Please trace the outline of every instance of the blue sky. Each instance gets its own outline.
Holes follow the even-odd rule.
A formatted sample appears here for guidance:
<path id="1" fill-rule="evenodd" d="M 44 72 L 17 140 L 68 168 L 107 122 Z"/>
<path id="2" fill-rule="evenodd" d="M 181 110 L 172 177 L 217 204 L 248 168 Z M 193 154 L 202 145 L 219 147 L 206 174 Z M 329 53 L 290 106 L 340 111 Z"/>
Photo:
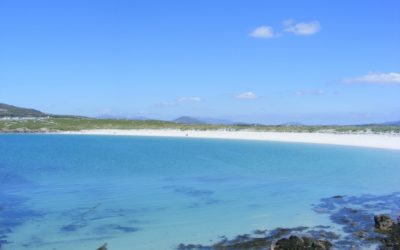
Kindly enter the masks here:
<path id="1" fill-rule="evenodd" d="M 400 120 L 400 0 L 311 1 L 217 1 L 213 0 L 169 1 L 118 1 L 84 0 L 36 1 L 2 0 L 0 4 L 0 102 L 40 109 L 45 112 L 65 114 L 142 116 L 152 118 L 170 119 L 183 115 L 202 117 L 226 118 L 238 121 L 270 123 L 274 124 L 294 121 L 309 124 L 344 124 Z"/>

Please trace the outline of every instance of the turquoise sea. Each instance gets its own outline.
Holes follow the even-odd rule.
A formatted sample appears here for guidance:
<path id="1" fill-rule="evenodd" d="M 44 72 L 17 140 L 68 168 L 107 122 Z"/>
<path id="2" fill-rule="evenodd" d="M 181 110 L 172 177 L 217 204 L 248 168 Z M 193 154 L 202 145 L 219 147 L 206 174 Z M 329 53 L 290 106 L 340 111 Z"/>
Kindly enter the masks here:
<path id="1" fill-rule="evenodd" d="M 180 243 L 211 244 L 220 240 L 221 236 L 232 237 L 259 229 L 282 227 L 330 225 L 335 227 L 329 216 L 315 212 L 312 208 L 324 198 L 339 195 L 355 196 L 366 195 L 387 195 L 400 191 L 400 151 L 328 145 L 231 140 L 175 138 L 106 136 L 2 134 L 0 138 L 0 250 L 34 249 L 43 250 L 79 250 L 96 249 L 107 241 L 109 249 L 175 249 Z M 337 225 L 335 230 L 341 231 Z"/>

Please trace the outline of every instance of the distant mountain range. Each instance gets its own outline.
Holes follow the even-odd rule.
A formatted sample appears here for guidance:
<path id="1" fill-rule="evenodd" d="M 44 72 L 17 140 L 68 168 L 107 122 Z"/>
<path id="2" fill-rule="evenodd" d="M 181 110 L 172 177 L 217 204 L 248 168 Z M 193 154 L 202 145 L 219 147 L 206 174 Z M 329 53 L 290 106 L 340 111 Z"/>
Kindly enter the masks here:
<path id="1" fill-rule="evenodd" d="M 173 121 L 173 122 L 183 124 L 196 125 L 207 124 L 207 123 L 203 121 L 193 117 L 185 116 L 183 116 L 178 118 L 174 120 Z"/>
<path id="2" fill-rule="evenodd" d="M 386 122 L 381 125 L 397 126 L 400 126 L 400 120 L 398 121 L 396 121 Z"/>
<path id="3" fill-rule="evenodd" d="M 130 116 L 114 115 L 102 114 L 104 115 L 99 115 L 92 118 L 100 119 L 104 119 L 121 120 L 148 120 L 148 118 L 141 116 Z"/>
<path id="4" fill-rule="evenodd" d="M 305 126 L 301 123 L 297 122 L 288 122 L 280 125 L 284 126 Z"/>
<path id="5" fill-rule="evenodd" d="M 39 118 L 43 117 L 76 118 L 84 118 L 83 116 L 65 115 L 57 115 L 45 113 L 35 109 L 25 108 L 2 103 L 0 103 L 0 118 L 9 117 L 13 118 L 26 117 L 32 117 Z M 179 124 L 197 125 L 207 124 L 214 125 L 218 125 L 259 126 L 265 124 L 235 122 L 226 119 L 208 118 L 200 118 L 188 116 L 182 116 L 172 121 Z M 94 118 L 101 119 L 128 120 L 148 120 L 144 117 L 131 117 L 108 115 L 102 115 Z M 393 121 L 375 124 L 368 124 L 371 125 L 396 126 L 400 126 L 400 120 L 398 121 Z M 289 122 L 281 124 L 281 126 L 306 126 L 302 124 L 297 122 Z"/>
<path id="6" fill-rule="evenodd" d="M 200 124 L 221 125 L 229 125 L 248 126 L 264 126 L 265 124 L 258 123 L 254 123 L 236 122 L 226 119 L 208 118 L 201 118 L 186 116 L 182 116 L 172 121 L 178 123 L 191 125 Z M 280 125 L 282 126 L 303 126 L 303 124 L 296 122 L 290 122 L 286 123 Z"/>
<path id="7" fill-rule="evenodd" d="M 207 123 L 207 124 L 220 125 L 233 125 L 238 123 L 227 119 L 210 118 L 198 118 L 201 120 Z"/>
<path id="8" fill-rule="evenodd" d="M 186 116 L 182 116 L 178 118 L 172 121 L 174 122 L 184 124 L 194 125 L 199 124 L 222 125 L 232 125 L 239 124 L 227 119 L 209 118 L 201 117 L 201 118 Z"/>
<path id="9" fill-rule="evenodd" d="M 15 106 L 2 103 L 0 103 L 0 117 L 45 117 L 49 116 L 49 115 L 37 110 L 33 109 L 17 107 Z"/>

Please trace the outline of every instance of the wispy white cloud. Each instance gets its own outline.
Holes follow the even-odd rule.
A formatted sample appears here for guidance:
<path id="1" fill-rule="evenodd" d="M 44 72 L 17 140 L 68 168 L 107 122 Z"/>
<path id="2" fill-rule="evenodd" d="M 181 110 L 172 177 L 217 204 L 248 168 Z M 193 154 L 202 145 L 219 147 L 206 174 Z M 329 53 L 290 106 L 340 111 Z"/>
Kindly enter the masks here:
<path id="1" fill-rule="evenodd" d="M 273 38 L 275 35 L 273 28 L 269 26 L 260 26 L 256 28 L 250 33 L 250 37 L 251 36 L 255 38 L 262 38 L 264 39 Z"/>
<path id="2" fill-rule="evenodd" d="M 387 73 L 372 73 L 372 72 L 365 75 L 357 77 L 343 79 L 344 84 L 345 83 L 366 83 L 385 84 L 400 84 L 400 73 L 393 73 L 395 72 Z"/>
<path id="3" fill-rule="evenodd" d="M 258 97 L 257 95 L 250 91 L 246 92 L 245 92 L 234 95 L 234 98 L 239 99 L 257 99 Z"/>
<path id="4" fill-rule="evenodd" d="M 327 93 L 326 91 L 318 89 L 314 89 L 312 90 L 299 90 L 294 92 L 295 95 L 299 96 L 312 95 L 319 96 L 326 95 Z"/>
<path id="5" fill-rule="evenodd" d="M 313 35 L 317 33 L 321 30 L 321 26 L 319 22 L 320 21 L 302 22 L 297 22 L 293 19 L 289 19 L 282 22 L 284 27 L 283 31 L 285 32 L 292 33 L 296 35 L 308 36 Z M 259 38 L 266 39 L 282 36 L 282 33 L 274 31 L 273 27 L 264 25 L 261 26 L 257 27 L 249 34 L 249 35 L 255 38 Z"/>
<path id="6" fill-rule="evenodd" d="M 283 24 L 285 27 L 284 31 L 292 33 L 296 35 L 312 35 L 317 33 L 321 30 L 321 26 L 319 22 L 318 21 L 304 22 L 295 22 L 295 21 L 291 19 L 283 21 Z"/>
<path id="7" fill-rule="evenodd" d="M 192 97 L 182 97 L 177 99 L 176 101 L 179 102 L 200 102 L 201 100 L 201 98 L 199 97 L 194 96 Z"/>
<path id="8" fill-rule="evenodd" d="M 175 99 L 176 100 L 161 103 L 162 106 L 174 106 L 183 103 L 196 103 L 201 102 L 201 98 L 196 96 L 193 96 L 189 97 L 182 97 Z"/>

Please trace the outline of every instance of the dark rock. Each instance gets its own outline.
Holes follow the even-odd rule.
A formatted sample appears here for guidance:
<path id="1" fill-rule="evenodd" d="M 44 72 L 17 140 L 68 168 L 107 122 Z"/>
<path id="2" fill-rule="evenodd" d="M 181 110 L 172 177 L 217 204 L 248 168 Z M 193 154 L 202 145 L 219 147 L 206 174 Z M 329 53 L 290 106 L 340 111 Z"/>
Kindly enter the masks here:
<path id="1" fill-rule="evenodd" d="M 296 237 L 308 248 L 298 248 L 301 249 L 313 249 L 318 250 L 329 249 L 333 245 L 329 242 L 339 239 L 339 235 L 332 232 L 314 228 L 310 229 L 308 227 L 300 226 L 299 227 L 289 228 L 277 228 L 273 230 L 261 230 L 255 231 L 259 234 L 247 234 L 239 235 L 232 239 L 229 239 L 222 236 L 220 241 L 211 245 L 187 244 L 181 244 L 177 246 L 177 250 L 271 250 L 273 243 L 285 237 L 295 234 L 304 234 L 308 236 L 306 237 L 291 236 Z M 279 249 L 291 249 L 293 248 L 284 248 L 286 246 L 282 246 L 283 248 L 276 248 Z M 279 243 L 285 244 L 284 240 Z M 296 250 L 296 247 L 292 250 Z"/>
<path id="2" fill-rule="evenodd" d="M 272 244 L 272 242 L 269 238 L 265 237 L 266 238 L 249 238 L 245 240 L 239 240 L 236 238 L 235 240 L 226 242 L 224 243 L 218 243 L 214 245 L 211 249 L 216 249 L 220 250 L 225 249 L 258 249 L 264 249 Z M 203 248 L 206 249 L 208 248 Z"/>
<path id="3" fill-rule="evenodd" d="M 306 232 L 308 236 L 311 236 L 312 238 L 319 239 L 323 238 L 323 239 L 331 241 L 334 240 L 338 240 L 340 237 L 340 235 L 334 232 L 323 230 L 319 229 L 321 230 L 311 229 L 313 230 L 309 230 Z"/>
<path id="4" fill-rule="evenodd" d="M 306 237 L 291 236 L 288 238 L 283 238 L 277 241 L 275 245 L 274 250 L 301 250 L 305 249 L 320 250 L 326 250 L 331 249 L 332 245 L 329 241 L 321 240 L 316 240 L 312 238 Z"/>
<path id="5" fill-rule="evenodd" d="M 189 244 L 187 245 L 183 244 L 179 244 L 176 249 L 179 250 L 208 250 L 213 248 L 203 246 L 199 244 Z"/>
<path id="6" fill-rule="evenodd" d="M 362 230 L 358 230 L 360 231 L 357 231 L 353 234 L 357 237 L 360 238 L 364 238 L 366 234 L 366 232 Z"/>
<path id="7" fill-rule="evenodd" d="M 273 237 L 278 238 L 280 238 L 290 233 L 292 230 L 288 228 L 281 228 L 279 227 L 272 231 L 272 233 Z"/>
<path id="8" fill-rule="evenodd" d="M 389 215 L 381 214 L 383 215 L 378 215 L 374 216 L 375 228 L 379 230 L 386 231 L 390 229 L 394 223 L 393 222 Z"/>
<path id="9" fill-rule="evenodd" d="M 321 225 L 315 226 L 316 229 L 327 229 L 331 227 L 332 226 Z"/>
<path id="10" fill-rule="evenodd" d="M 397 224 L 387 215 L 373 216 L 387 210 L 389 214 L 394 215 L 400 210 L 400 193 L 394 193 L 386 195 L 336 196 L 322 199 L 320 204 L 314 205 L 314 211 L 321 213 L 328 214 L 332 222 L 340 227 L 345 234 L 338 234 L 334 231 L 330 230 L 324 230 L 332 227 L 321 225 L 309 228 L 305 227 L 283 228 L 277 228 L 270 230 L 257 230 L 250 234 L 243 234 L 231 239 L 222 236 L 219 242 L 210 245 L 182 244 L 178 245 L 179 250 L 276 250 L 284 249 L 291 250 L 300 250 L 305 249 L 309 250 L 340 249 L 371 249 L 376 247 L 381 250 L 400 250 L 400 220 Z"/>
<path id="11" fill-rule="evenodd" d="M 383 233 L 386 237 L 381 238 L 381 242 L 382 244 L 380 248 L 382 250 L 399 250 L 400 248 L 400 223 L 396 223 L 398 224 L 393 224 L 387 231 L 383 231 Z"/>
<path id="12" fill-rule="evenodd" d="M 336 195 L 334 196 L 333 197 L 333 198 L 337 199 L 341 199 L 344 197 L 341 195 Z"/>
<path id="13" fill-rule="evenodd" d="M 297 236 L 291 236 L 288 238 L 283 238 L 277 241 L 274 248 L 275 250 L 284 249 L 303 249 L 304 247 L 304 243 L 303 239 Z"/>
<path id="14" fill-rule="evenodd" d="M 253 233 L 253 234 L 257 234 L 262 235 L 266 233 L 267 231 L 267 229 L 263 230 L 259 229 L 256 229 Z"/>
<path id="15" fill-rule="evenodd" d="M 107 250 L 107 243 L 104 243 L 103 245 L 96 249 L 97 250 Z"/>

